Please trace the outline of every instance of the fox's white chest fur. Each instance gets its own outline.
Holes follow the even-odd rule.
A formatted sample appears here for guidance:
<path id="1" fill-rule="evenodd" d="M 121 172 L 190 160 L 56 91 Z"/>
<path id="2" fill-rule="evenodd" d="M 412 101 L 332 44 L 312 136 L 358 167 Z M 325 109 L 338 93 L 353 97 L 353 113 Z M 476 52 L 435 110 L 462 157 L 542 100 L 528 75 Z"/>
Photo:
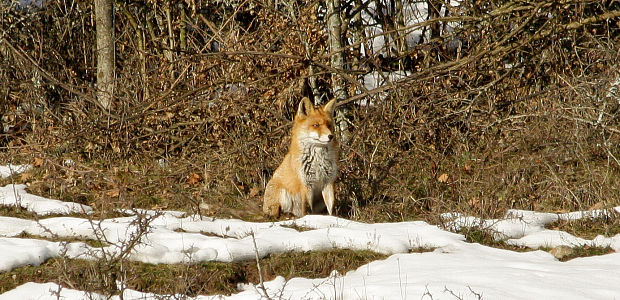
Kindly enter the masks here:
<path id="1" fill-rule="evenodd" d="M 303 181 L 311 190 L 322 190 L 325 185 L 334 181 L 337 174 L 336 154 L 335 151 L 331 145 L 326 146 L 324 145 L 319 146 L 311 144 L 302 145 L 302 154 L 300 158 L 301 166 L 300 174 Z"/>

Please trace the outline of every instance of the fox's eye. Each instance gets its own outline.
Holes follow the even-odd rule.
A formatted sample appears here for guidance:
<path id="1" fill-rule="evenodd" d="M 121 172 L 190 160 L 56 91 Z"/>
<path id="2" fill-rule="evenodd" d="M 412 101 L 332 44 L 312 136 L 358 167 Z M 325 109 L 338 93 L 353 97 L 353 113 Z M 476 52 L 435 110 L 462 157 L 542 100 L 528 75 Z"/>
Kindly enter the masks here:
<path id="1" fill-rule="evenodd" d="M 320 127 L 321 126 L 317 123 L 313 124 L 312 126 L 316 128 Z"/>

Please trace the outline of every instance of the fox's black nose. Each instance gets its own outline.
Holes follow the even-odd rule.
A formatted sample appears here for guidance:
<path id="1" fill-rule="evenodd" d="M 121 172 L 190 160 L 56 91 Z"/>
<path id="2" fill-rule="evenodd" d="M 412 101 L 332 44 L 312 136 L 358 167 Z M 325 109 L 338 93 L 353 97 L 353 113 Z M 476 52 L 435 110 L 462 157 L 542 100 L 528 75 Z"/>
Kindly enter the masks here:
<path id="1" fill-rule="evenodd" d="M 328 137 L 328 138 L 330 142 L 333 138 L 334 137 L 333 134 L 329 134 Z"/>

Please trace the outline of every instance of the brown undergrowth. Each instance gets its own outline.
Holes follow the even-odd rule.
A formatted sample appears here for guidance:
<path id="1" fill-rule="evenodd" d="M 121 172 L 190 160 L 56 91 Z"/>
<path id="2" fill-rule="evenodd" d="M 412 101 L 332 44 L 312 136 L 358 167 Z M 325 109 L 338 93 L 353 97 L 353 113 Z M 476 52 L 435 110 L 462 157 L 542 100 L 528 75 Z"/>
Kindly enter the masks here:
<path id="1" fill-rule="evenodd" d="M 601 21 L 595 18 L 617 11 L 617 3 L 574 2 L 564 5 L 549 3 L 534 7 L 526 5 L 517 10 L 463 5 L 458 13 L 469 16 L 451 37 L 464 42 L 458 55 L 432 41 L 412 47 L 405 57 L 385 58 L 380 65 L 354 59 L 348 83 L 355 97 L 342 103 L 349 110 L 350 138 L 341 147 L 339 184 L 337 188 L 338 215 L 364 221 L 390 221 L 424 219 L 436 223 L 439 212 L 456 211 L 484 217 L 498 217 L 511 208 L 557 211 L 581 210 L 596 206 L 611 207 L 620 199 L 620 120 L 617 90 L 619 29 L 617 18 Z M 330 78 L 326 74 L 308 75 L 308 64 L 324 67 L 329 58 L 318 52 L 307 62 L 304 44 L 324 45 L 326 37 L 317 33 L 322 25 L 320 16 L 290 22 L 285 15 L 255 5 L 241 6 L 235 13 L 213 4 L 204 4 L 222 30 L 212 33 L 195 7 L 175 6 L 173 12 L 202 21 L 192 25 L 205 30 L 186 35 L 185 49 L 174 49 L 172 64 L 165 49 L 155 45 L 167 38 L 168 30 L 148 33 L 152 60 L 144 61 L 152 71 L 144 73 L 140 66 L 140 52 L 133 35 L 121 34 L 118 38 L 118 92 L 114 108 L 107 113 L 94 105 L 88 85 L 94 74 L 83 62 L 93 57 L 83 41 L 92 41 L 92 31 L 77 29 L 93 25 L 80 16 L 93 7 L 80 1 L 82 10 L 59 11 L 54 8 L 24 16 L 32 22 L 2 23 L 6 48 L 2 48 L 1 99 L 0 159 L 6 163 L 32 163 L 36 168 L 14 180 L 29 184 L 30 191 L 48 197 L 88 204 L 104 212 L 120 208 L 174 209 L 214 216 L 261 220 L 262 189 L 286 151 L 289 126 L 295 106 L 302 95 L 307 95 L 310 79 L 317 79 L 319 90 L 329 90 Z M 354 74 L 391 73 L 398 64 L 411 75 L 371 92 L 361 88 Z M 162 7 L 138 3 L 119 6 L 118 27 L 132 28 L 130 15 L 149 18 L 148 10 L 157 15 Z M 218 41 L 219 49 L 198 47 L 204 35 Z M 60 13 L 71 15 L 52 25 L 42 21 Z M 45 32 L 46 43 L 39 43 L 25 32 Z M 3 7 L 4 20 L 11 20 L 17 12 Z M 46 65 L 36 65 L 36 54 L 45 56 Z M 316 8 L 315 3 L 297 12 L 303 14 Z M 176 19 L 175 31 L 188 24 Z M 364 97 L 365 105 L 350 101 Z M 137 82 L 132 74 L 143 74 Z M 276 42 L 279 52 L 270 51 Z M 521 28 L 509 25 L 521 22 Z"/>
<path id="2" fill-rule="evenodd" d="M 460 7 L 447 7 L 452 22 L 440 17 L 426 21 L 440 29 L 458 21 L 460 26 L 400 50 L 396 45 L 362 55 L 359 48 L 370 42 L 355 21 L 348 25 L 347 40 L 361 39 L 344 50 L 348 70 L 329 68 L 332 52 L 327 47 L 322 2 L 307 2 L 273 7 L 260 1 L 229 2 L 161 1 L 117 2 L 116 27 L 117 82 L 113 109 L 101 110 L 95 99 L 93 1 L 72 1 L 73 6 L 53 0 L 46 10 L 17 9 L 8 2 L 0 5 L 0 164 L 30 163 L 35 168 L 23 174 L 0 180 L 0 184 L 25 183 L 32 194 L 91 205 L 100 219 L 118 216 L 118 208 L 172 209 L 212 216 L 264 222 L 261 199 L 264 186 L 286 152 L 288 130 L 298 100 L 307 95 L 319 103 L 333 97 L 331 73 L 343 74 L 352 97 L 341 102 L 349 123 L 348 140 L 341 143 L 336 215 L 364 222 L 423 220 L 440 225 L 440 213 L 457 212 L 482 218 L 501 217 L 510 208 L 555 212 L 615 207 L 620 204 L 620 76 L 618 65 L 620 58 L 619 1 L 574 1 L 554 2 L 462 1 Z M 360 78 L 371 73 L 386 78 L 395 71 L 407 72 L 405 77 L 368 91 Z M 339 263 L 320 256 L 312 256 L 315 272 L 338 268 Z M 282 257 L 274 258 L 274 273 L 303 267 Z M 175 280 L 189 266 L 160 267 Z M 233 278 L 246 278 L 247 268 L 229 267 Z M 47 264 L 70 269 L 74 262 L 53 259 Z M 199 286 L 208 279 L 200 277 L 189 293 L 203 293 Z M 617 232 L 617 222 L 603 226 L 606 234 Z M 6 215 L 33 218 L 22 211 L 7 210 Z M 30 277 L 42 269 L 27 267 Z M 216 270 L 195 266 L 197 273 Z M 356 253 L 341 254 L 344 261 Z M 591 224 L 584 221 L 576 226 L 587 227 Z"/>
<path id="3" fill-rule="evenodd" d="M 612 211 L 604 215 L 596 218 L 590 218 L 588 217 L 576 220 L 560 220 L 546 225 L 545 227 L 549 229 L 564 231 L 581 238 L 588 239 L 592 239 L 599 235 L 607 237 L 613 237 L 618 234 L 620 234 L 620 213 Z"/>
<path id="4" fill-rule="evenodd" d="M 112 276 L 109 278 L 127 276 L 123 282 L 131 289 L 164 295 L 179 294 L 190 296 L 236 293 L 238 283 L 259 283 L 258 272 L 255 262 L 224 263 L 212 262 L 205 263 L 169 265 L 161 264 L 157 265 L 127 261 L 122 270 L 101 265 L 97 262 L 91 261 L 53 258 L 38 266 L 24 266 L 8 272 L 0 273 L 0 294 L 13 289 L 21 284 L 32 281 L 43 283 L 54 282 L 66 287 L 80 290 L 112 294 L 119 292 L 113 282 L 106 286 L 107 278 L 103 278 L 101 274 Z M 289 279 L 296 277 L 319 278 L 328 277 L 333 270 L 337 270 L 342 274 L 375 260 L 383 259 L 387 256 L 365 251 L 335 250 L 328 251 L 298 252 L 275 254 L 260 260 L 264 280 L 273 280 L 277 275 Z M 110 274 L 101 273 L 102 268 Z"/>

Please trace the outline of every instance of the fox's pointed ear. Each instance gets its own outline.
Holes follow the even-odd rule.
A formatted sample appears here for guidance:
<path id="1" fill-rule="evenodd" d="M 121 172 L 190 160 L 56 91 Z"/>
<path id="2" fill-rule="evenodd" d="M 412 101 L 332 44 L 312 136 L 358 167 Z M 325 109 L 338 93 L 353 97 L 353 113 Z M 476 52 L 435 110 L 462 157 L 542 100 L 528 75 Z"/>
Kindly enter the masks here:
<path id="1" fill-rule="evenodd" d="M 298 117 L 306 117 L 314 108 L 312 104 L 309 99 L 310 98 L 304 97 L 303 97 L 299 104 L 297 114 Z"/>
<path id="2" fill-rule="evenodd" d="M 333 115 L 335 108 L 336 100 L 335 98 L 327 102 L 323 107 L 324 111 L 330 114 L 331 115 Z"/>

